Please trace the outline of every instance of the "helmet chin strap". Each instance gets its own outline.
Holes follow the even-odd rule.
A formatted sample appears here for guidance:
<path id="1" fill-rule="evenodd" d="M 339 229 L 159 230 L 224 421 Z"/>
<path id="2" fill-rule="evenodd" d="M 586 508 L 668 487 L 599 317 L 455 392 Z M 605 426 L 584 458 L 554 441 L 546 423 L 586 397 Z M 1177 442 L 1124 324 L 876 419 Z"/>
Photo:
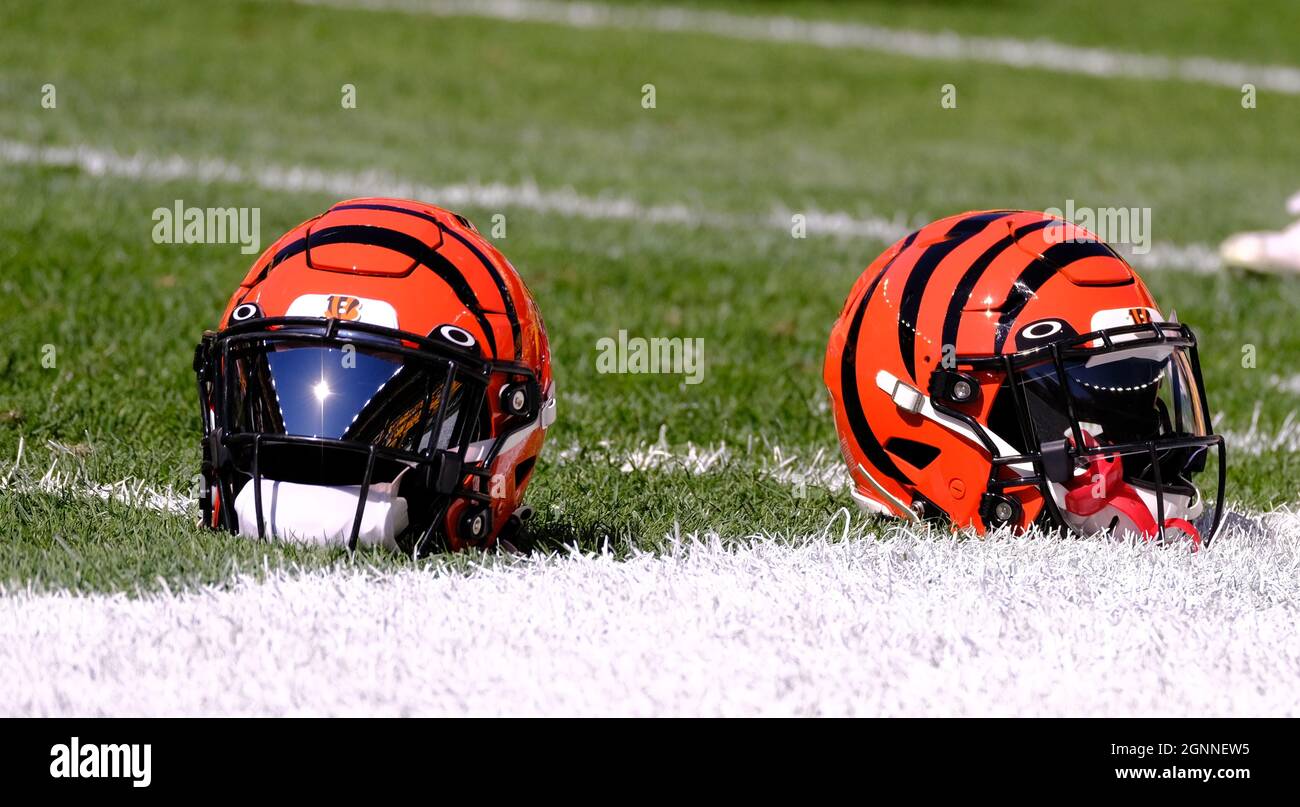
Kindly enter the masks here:
<path id="1" fill-rule="evenodd" d="M 1137 535 L 1146 540 L 1174 541 L 1189 540 L 1194 550 L 1200 547 L 1202 540 L 1199 532 L 1189 521 L 1200 514 L 1202 507 L 1199 497 L 1167 492 L 1163 494 L 1165 518 L 1163 525 L 1157 526 L 1157 492 L 1133 485 L 1124 480 L 1122 458 L 1118 455 L 1098 455 L 1090 458 L 1086 467 L 1076 470 L 1073 478 L 1063 486 L 1063 496 L 1053 487 L 1058 507 L 1068 526 L 1084 534 L 1107 532 L 1117 537 Z M 1091 448 L 1100 445 L 1086 429 L 1083 433 L 1085 444 Z"/>

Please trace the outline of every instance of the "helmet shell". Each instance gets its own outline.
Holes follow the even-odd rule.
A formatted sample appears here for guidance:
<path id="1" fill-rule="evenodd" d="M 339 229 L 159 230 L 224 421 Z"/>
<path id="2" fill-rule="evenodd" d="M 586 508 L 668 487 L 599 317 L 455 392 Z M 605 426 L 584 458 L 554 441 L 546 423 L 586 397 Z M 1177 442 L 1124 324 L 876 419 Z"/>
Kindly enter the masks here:
<path id="1" fill-rule="evenodd" d="M 831 332 L 823 374 L 831 399 L 841 449 L 850 471 L 857 500 L 871 510 L 909 518 L 940 510 L 958 527 L 985 528 L 979 512 L 992 467 L 990 452 L 981 442 L 907 408 L 913 391 L 928 395 L 933 374 L 956 356 L 1008 355 L 1072 334 L 1136 323 L 1160 314 L 1147 287 L 1121 256 L 1088 231 L 1038 211 L 995 210 L 967 212 L 932 222 L 890 246 L 858 277 Z M 979 391 L 961 411 L 990 432 L 989 416 L 1005 375 L 995 371 L 973 374 Z M 1027 487 L 1016 492 L 1022 509 L 1016 526 L 1027 529 L 1044 507 L 1041 492 Z"/>

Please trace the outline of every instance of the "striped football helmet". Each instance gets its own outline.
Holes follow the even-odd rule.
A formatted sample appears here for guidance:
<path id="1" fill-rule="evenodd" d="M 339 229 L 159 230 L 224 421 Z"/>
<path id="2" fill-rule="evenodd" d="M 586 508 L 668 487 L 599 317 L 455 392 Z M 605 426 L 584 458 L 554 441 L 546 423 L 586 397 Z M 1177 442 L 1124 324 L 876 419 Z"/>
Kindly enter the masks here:
<path id="1" fill-rule="evenodd" d="M 205 333 L 194 355 L 204 431 L 200 503 L 205 525 L 247 535 L 343 545 L 379 544 L 416 552 L 436 547 L 488 547 L 513 538 L 527 512 L 522 499 L 556 408 L 547 335 L 536 303 L 513 266 L 464 217 L 429 204 L 368 197 L 341 202 L 282 236 L 258 258 L 227 305 L 218 330 Z"/>
<path id="2" fill-rule="evenodd" d="M 928 224 L 887 249 L 857 280 L 832 330 L 824 368 L 843 456 L 848 463 L 855 500 L 871 511 L 912 520 L 941 517 L 958 527 L 1027 529 L 1034 525 L 1088 534 L 1105 531 L 1162 540 L 1209 541 L 1221 518 L 1226 466 L 1223 438 L 1213 433 L 1192 329 L 1162 315 L 1147 287 L 1123 258 L 1090 232 L 1043 213 L 1001 210 L 965 213 Z M 1209 507 L 1199 489 L 1207 479 L 1218 491 Z"/>

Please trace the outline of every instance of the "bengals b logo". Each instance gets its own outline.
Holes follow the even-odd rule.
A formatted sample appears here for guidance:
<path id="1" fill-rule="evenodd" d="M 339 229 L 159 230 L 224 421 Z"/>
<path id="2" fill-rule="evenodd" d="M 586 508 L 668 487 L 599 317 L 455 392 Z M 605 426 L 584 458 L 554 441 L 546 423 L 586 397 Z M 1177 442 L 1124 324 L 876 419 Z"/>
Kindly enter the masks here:
<path id="1" fill-rule="evenodd" d="M 326 310 L 324 315 L 329 318 L 353 321 L 359 318 L 361 305 L 360 300 L 352 296 L 340 295 L 329 295 L 326 300 Z"/>
<path id="2" fill-rule="evenodd" d="M 1148 324 L 1152 322 L 1150 310 L 1146 308 L 1129 308 L 1129 315 L 1135 325 Z"/>

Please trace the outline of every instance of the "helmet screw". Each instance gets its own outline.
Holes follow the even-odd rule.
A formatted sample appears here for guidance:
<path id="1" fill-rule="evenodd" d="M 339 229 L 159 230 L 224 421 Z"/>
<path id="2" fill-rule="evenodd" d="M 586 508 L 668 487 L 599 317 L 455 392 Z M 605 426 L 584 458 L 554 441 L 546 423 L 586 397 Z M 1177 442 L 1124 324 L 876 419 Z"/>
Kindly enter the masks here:
<path id="1" fill-rule="evenodd" d="M 509 414 L 515 416 L 524 416 L 530 414 L 530 390 L 528 385 L 523 383 L 504 386 L 500 392 L 501 407 Z"/>
<path id="2" fill-rule="evenodd" d="M 476 543 L 484 539 L 492 531 L 492 520 L 491 511 L 484 506 L 464 513 L 459 521 L 459 535 L 465 540 Z"/>
<path id="3" fill-rule="evenodd" d="M 969 399 L 972 394 L 972 388 L 969 382 L 962 380 L 958 380 L 954 385 L 952 391 L 953 398 L 958 401 L 964 401 Z"/>
<path id="4" fill-rule="evenodd" d="M 1000 493 L 986 492 L 981 498 L 980 514 L 988 528 L 994 529 L 1015 523 L 1024 513 L 1018 500 Z"/>

